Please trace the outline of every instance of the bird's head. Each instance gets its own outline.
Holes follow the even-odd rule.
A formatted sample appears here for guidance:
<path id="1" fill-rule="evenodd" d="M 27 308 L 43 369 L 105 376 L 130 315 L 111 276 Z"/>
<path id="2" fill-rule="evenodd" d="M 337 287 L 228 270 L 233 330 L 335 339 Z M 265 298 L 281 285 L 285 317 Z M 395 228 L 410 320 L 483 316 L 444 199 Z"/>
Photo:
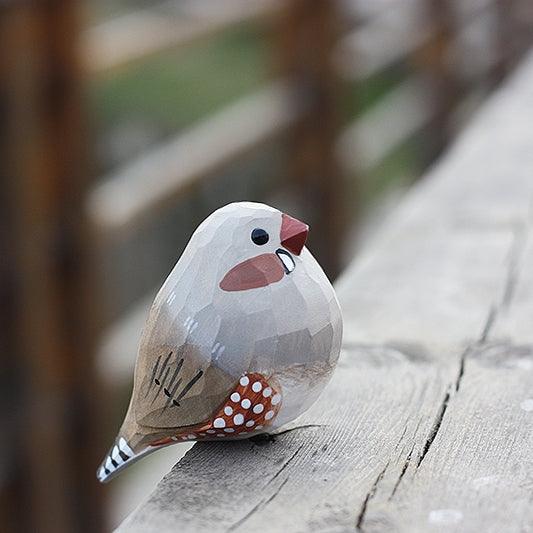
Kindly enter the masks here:
<path id="1" fill-rule="evenodd" d="M 295 270 L 298 258 L 304 248 L 308 233 L 308 226 L 299 220 L 266 205 L 247 202 L 229 204 L 217 212 L 220 216 L 219 236 L 226 244 L 223 256 L 236 258 L 235 263 L 220 277 L 219 288 L 226 292 L 245 291 L 262 287 L 279 282 Z"/>

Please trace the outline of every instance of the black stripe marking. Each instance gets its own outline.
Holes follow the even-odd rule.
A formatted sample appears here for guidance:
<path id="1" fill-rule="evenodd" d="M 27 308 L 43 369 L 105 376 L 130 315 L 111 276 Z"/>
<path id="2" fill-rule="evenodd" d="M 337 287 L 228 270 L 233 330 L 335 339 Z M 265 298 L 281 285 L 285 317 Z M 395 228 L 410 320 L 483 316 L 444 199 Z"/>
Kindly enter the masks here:
<path id="1" fill-rule="evenodd" d="M 129 460 L 130 456 L 129 456 L 124 452 L 121 450 L 119 450 L 119 454 L 121 458 L 125 461 Z"/>
<path id="2" fill-rule="evenodd" d="M 167 395 L 169 399 L 164 409 L 172 405 L 171 398 L 175 395 L 176 391 L 180 384 L 182 380 L 182 378 L 176 379 L 184 363 L 184 359 L 182 357 L 178 362 L 167 389 L 171 389 L 170 393 Z"/>
<path id="3" fill-rule="evenodd" d="M 163 386 L 166 383 L 168 376 L 170 372 L 170 368 L 169 366 L 166 370 L 165 375 L 162 381 Z"/>
<path id="4" fill-rule="evenodd" d="M 161 379 L 166 368 L 168 371 L 167 367 L 173 352 L 171 351 L 166 358 L 163 363 L 160 373 L 158 377 L 155 381 L 159 385 L 161 381 L 164 383 L 165 379 Z M 168 372 L 167 370 L 167 374 L 168 376 Z"/>
<path id="5" fill-rule="evenodd" d="M 159 356 L 153 369 L 151 378 L 149 384 L 148 393 L 151 389 L 153 381 L 154 382 L 158 385 L 159 385 L 159 383 L 157 379 L 155 378 L 162 356 Z"/>
<path id="6" fill-rule="evenodd" d="M 183 358 L 179 360 L 175 370 L 172 376 L 171 380 L 169 384 L 169 389 L 172 388 L 175 381 L 181 369 L 184 362 L 184 360 Z"/>
<path id="7" fill-rule="evenodd" d="M 157 389 L 157 391 L 152 400 L 150 403 L 151 406 L 159 396 L 160 393 L 162 389 L 161 387 Z M 163 384 L 165 383 L 167 378 L 170 371 L 170 370 L 169 366 L 166 370 L 165 375 L 162 381 L 162 385 Z M 168 357 L 167 360 L 168 362 Z"/>
<path id="8" fill-rule="evenodd" d="M 164 394 L 168 397 L 172 396 L 171 395 L 171 394 L 167 388 L 166 387 L 162 390 L 164 390 Z"/>
<path id="9" fill-rule="evenodd" d="M 111 462 L 116 469 L 119 466 L 117 462 L 111 457 L 110 456 Z"/>
<path id="10" fill-rule="evenodd" d="M 171 392 L 171 397 L 173 397 L 175 395 L 176 391 L 181 383 L 182 381 L 181 377 L 180 379 L 178 379 L 172 391 Z M 172 400 L 172 402 L 169 401 L 169 405 L 179 406 L 180 404 L 176 400 Z"/>
<path id="11" fill-rule="evenodd" d="M 171 357 L 173 352 L 171 351 L 170 351 L 164 362 L 162 369 L 162 371 L 166 368 Z"/>
<path id="12" fill-rule="evenodd" d="M 179 402 L 187 393 L 201 377 L 204 373 L 203 370 L 199 370 L 198 372 L 183 389 L 176 399 L 172 402 L 176 405 L 179 405 Z"/>
<path id="13" fill-rule="evenodd" d="M 171 393 L 172 398 L 175 394 L 178 388 L 182 381 L 181 377 L 180 379 L 178 379 L 173 388 L 171 392 Z"/>
<path id="14" fill-rule="evenodd" d="M 110 475 L 111 472 L 105 467 L 104 466 L 104 470 L 106 474 L 106 475 Z"/>

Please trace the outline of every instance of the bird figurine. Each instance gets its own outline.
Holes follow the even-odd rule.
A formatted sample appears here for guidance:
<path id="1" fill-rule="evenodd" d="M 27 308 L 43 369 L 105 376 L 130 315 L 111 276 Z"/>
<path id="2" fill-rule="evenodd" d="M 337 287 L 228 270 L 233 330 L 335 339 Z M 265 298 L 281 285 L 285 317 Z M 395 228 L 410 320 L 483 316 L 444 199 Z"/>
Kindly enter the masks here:
<path id="1" fill-rule="evenodd" d="M 128 410 L 115 442 L 97 471 L 98 480 L 105 483 L 128 465 L 159 448 L 179 442 L 248 438 L 263 433 L 270 433 L 297 417 L 314 402 L 330 378 L 339 357 L 342 333 L 342 317 L 334 289 L 320 266 L 305 246 L 308 233 L 308 225 L 274 208 L 260 203 L 238 202 L 218 209 L 200 224 L 153 302 L 140 342 L 135 369 L 133 391 Z"/>

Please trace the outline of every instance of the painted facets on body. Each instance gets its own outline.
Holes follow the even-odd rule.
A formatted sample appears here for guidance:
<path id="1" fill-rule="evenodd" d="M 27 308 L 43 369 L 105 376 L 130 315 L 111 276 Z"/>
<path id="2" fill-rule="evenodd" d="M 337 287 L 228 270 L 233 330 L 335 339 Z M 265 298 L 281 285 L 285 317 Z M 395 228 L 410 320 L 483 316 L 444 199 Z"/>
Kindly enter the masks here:
<path id="1" fill-rule="evenodd" d="M 96 474 L 101 481 L 107 481 L 127 465 L 160 447 L 188 440 L 217 440 L 247 438 L 265 432 L 271 432 L 300 415 L 314 402 L 329 379 L 339 356 L 342 333 L 341 313 L 333 288 L 319 265 L 305 246 L 309 227 L 297 219 L 264 204 L 242 202 L 228 205 L 214 212 L 197 228 L 182 255 L 155 298 L 141 338 L 135 371 L 133 393 L 125 419 L 114 444 Z"/>

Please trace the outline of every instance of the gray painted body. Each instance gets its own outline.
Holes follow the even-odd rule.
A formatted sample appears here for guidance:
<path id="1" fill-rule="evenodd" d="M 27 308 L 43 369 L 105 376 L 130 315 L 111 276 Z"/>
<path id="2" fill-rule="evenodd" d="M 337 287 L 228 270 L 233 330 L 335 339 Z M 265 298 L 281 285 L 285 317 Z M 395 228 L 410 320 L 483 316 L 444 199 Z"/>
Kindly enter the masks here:
<path id="1" fill-rule="evenodd" d="M 141 340 L 135 386 L 139 390 L 148 386 L 149 372 L 144 372 L 145 365 L 156 356 L 188 346 L 184 370 L 191 376 L 201 368 L 205 373 L 195 389 L 199 392 L 185 400 L 184 407 L 169 414 L 153 411 L 138 418 L 151 426 L 177 427 L 201 422 L 210 416 L 220 402 L 220 397 L 230 395 L 232 385 L 246 372 L 259 372 L 283 382 L 283 407 L 276 426 L 297 416 L 315 400 L 338 359 L 342 334 L 342 323 L 340 310 L 333 288 L 321 268 L 306 247 L 299 256 L 293 255 L 295 269 L 279 281 L 260 288 L 231 292 L 224 291 L 219 286 L 220 281 L 233 266 L 257 253 L 273 253 L 280 248 L 279 235 L 281 220 L 281 212 L 262 204 L 238 203 L 221 208 L 205 220 L 195 232 L 181 257 L 156 297 Z M 259 248 L 250 241 L 250 232 L 257 227 L 263 227 L 271 235 L 270 242 Z"/>

